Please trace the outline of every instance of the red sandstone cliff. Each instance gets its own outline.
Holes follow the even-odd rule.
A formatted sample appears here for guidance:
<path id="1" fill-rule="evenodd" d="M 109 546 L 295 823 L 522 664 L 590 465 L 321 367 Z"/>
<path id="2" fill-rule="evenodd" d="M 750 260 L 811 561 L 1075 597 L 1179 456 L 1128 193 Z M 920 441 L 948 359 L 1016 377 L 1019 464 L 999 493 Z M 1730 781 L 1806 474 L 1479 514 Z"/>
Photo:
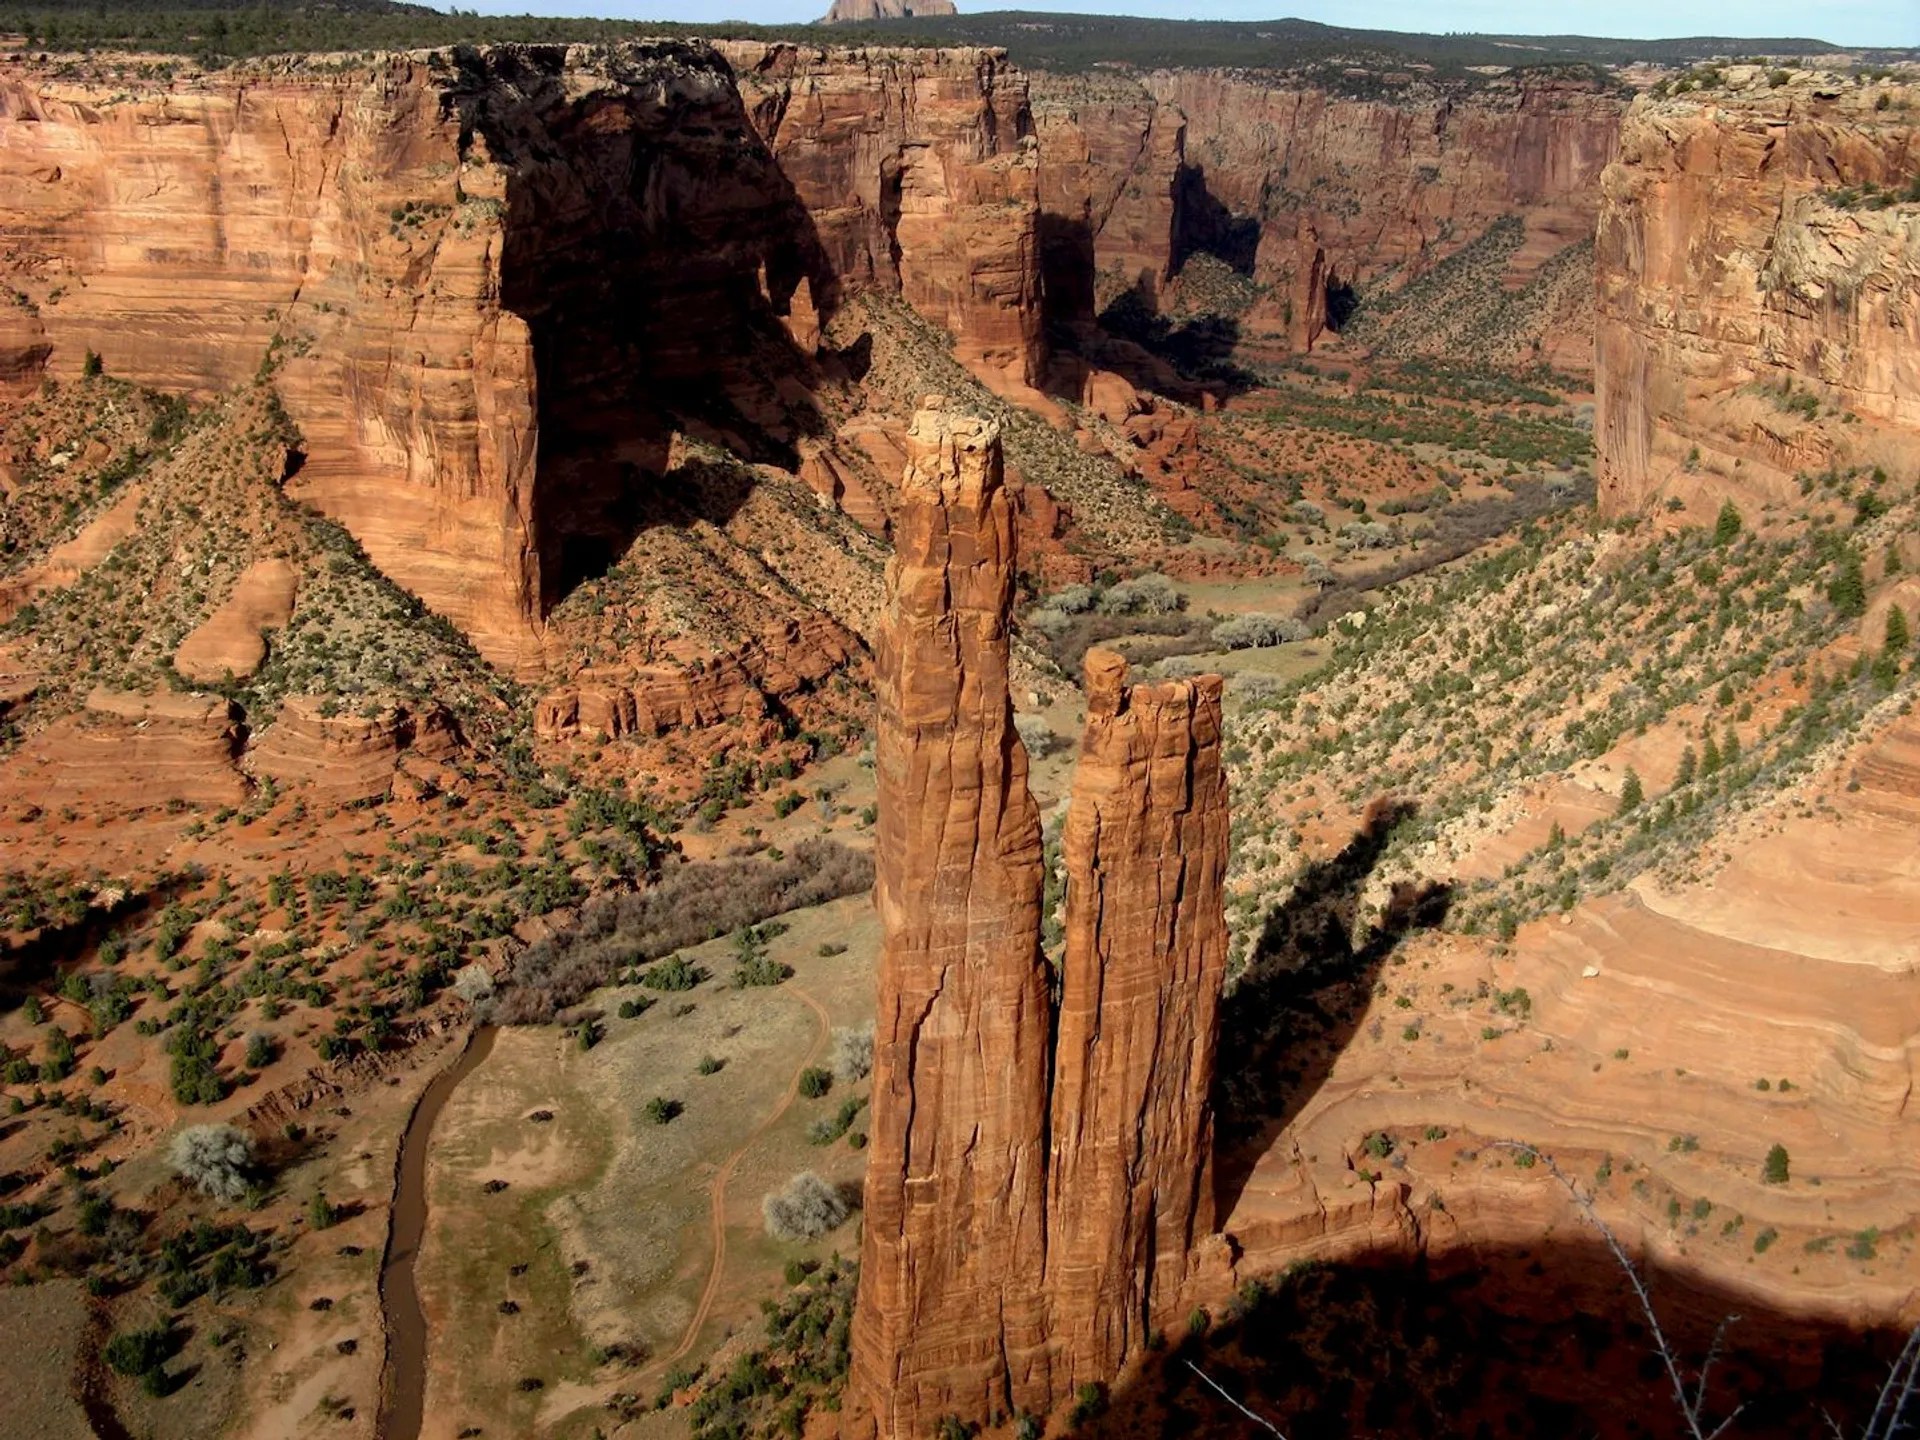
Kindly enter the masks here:
<path id="1" fill-rule="evenodd" d="M 847 283 L 895 288 L 916 310 L 954 336 L 957 356 L 998 389 L 1038 384 L 1045 360 L 1038 253 L 1039 173 L 1037 152 L 1029 142 L 1028 81 L 996 51 L 976 49 L 826 49 L 736 41 L 718 46 L 733 64 L 753 122 L 809 213 L 833 272 Z"/>
<path id="2" fill-rule="evenodd" d="M 1040 946 L 1041 834 L 1008 692 L 1009 618 L 1015 569 L 1013 503 L 1003 483 L 998 426 L 928 408 L 915 416 L 888 578 L 890 603 L 877 648 L 879 814 L 875 897 L 883 929 L 860 1284 L 852 1334 L 851 1408 L 853 1433 L 920 1437 L 949 1413 L 972 1419 L 1051 1407 L 1043 1297 L 1049 988 Z"/>
<path id="3" fill-rule="evenodd" d="M 1663 495 L 1712 507 L 1723 496 L 1787 499 L 1792 473 L 1848 458 L 1866 459 L 1920 427 L 1920 204 L 1847 205 L 1845 187 L 1902 188 L 1920 168 L 1920 139 L 1903 105 L 1877 106 L 1899 86 L 1827 87 L 1806 79 L 1775 88 L 1760 69 L 1733 67 L 1722 91 L 1637 102 L 1624 123 L 1619 161 L 1606 171 L 1596 251 L 1598 282 L 1596 435 L 1602 507 L 1619 514 Z M 1836 411 L 1857 416 L 1865 425 L 1825 423 Z"/>
<path id="4" fill-rule="evenodd" d="M 1227 944 L 1223 898 L 1228 842 L 1227 794 L 1221 752 L 1220 677 L 1129 687 L 1124 658 L 1096 648 L 1086 658 L 1087 727 L 1075 775 L 1064 843 L 1067 878 L 1067 931 L 1052 1094 L 1047 1273 L 1051 1328 L 1063 1382 L 1105 1381 L 1141 1350 L 1151 1329 L 1166 1326 L 1187 1277 L 1192 1246 L 1213 1231 L 1211 1100 L 1217 1023 Z"/>
<path id="5" fill-rule="evenodd" d="M 209 391 L 249 377 L 269 356 L 308 453 L 291 489 L 346 524 L 382 569 L 459 625 L 490 660 L 528 674 L 541 668 L 544 615 L 575 583 L 615 561 L 633 536 L 634 490 L 661 479 L 678 431 L 793 471 L 805 463 L 801 439 L 822 433 L 814 352 L 844 283 L 890 287 L 956 336 L 960 356 L 1005 389 L 1025 386 L 1041 369 L 1035 160 L 1024 134 L 1025 82 L 993 51 L 831 52 L 735 45 L 753 116 L 725 58 L 708 46 L 653 41 L 603 50 L 503 46 L 462 53 L 457 64 L 394 56 L 365 69 L 318 74 L 298 62 L 159 83 L 136 94 L 19 71 L 0 83 L 0 266 L 29 303 L 7 306 L 0 324 L 0 387 L 30 386 L 44 367 L 72 375 L 91 348 L 114 374 L 167 389 Z"/>

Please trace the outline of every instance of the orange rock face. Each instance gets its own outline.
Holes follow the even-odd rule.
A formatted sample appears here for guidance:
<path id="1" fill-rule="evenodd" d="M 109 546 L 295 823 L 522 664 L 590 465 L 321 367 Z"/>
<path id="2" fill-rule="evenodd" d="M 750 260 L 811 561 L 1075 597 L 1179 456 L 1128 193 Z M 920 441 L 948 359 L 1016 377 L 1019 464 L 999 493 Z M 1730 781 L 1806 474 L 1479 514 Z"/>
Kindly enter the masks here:
<path id="1" fill-rule="evenodd" d="M 248 789 L 236 763 L 242 739 L 236 708 L 222 696 L 201 694 L 138 694 L 99 688 L 90 693 L 80 714 L 60 720 L 23 742 L 6 767 L 0 792 L 16 804 L 44 809 L 84 803 L 97 813 L 135 810 L 170 802 L 209 807 L 240 805 Z"/>
<path id="2" fill-rule="evenodd" d="M 1220 995 L 1228 955 L 1223 896 L 1228 840 L 1227 792 L 1221 753 L 1220 677 L 1129 687 L 1122 657 L 1096 648 L 1086 656 L 1087 723 L 1066 826 L 1067 932 L 1054 1070 L 1049 1178 L 1047 1279 L 1053 1339 L 1063 1384 L 1110 1378 L 1172 1314 L 1188 1272 L 1192 1247 L 1213 1230 L 1211 1092 Z"/>
<path id="3" fill-rule="evenodd" d="M 1911 437 L 1920 427 L 1920 242 L 1912 203 L 1874 208 L 1834 203 L 1844 186 L 1899 186 L 1913 173 L 1920 147 L 1904 107 L 1875 108 L 1884 87 L 1821 94 L 1809 80 L 1774 88 L 1756 67 L 1741 86 L 1718 96 L 1637 101 L 1623 127 L 1619 160 L 1606 171 L 1597 247 L 1596 432 L 1600 502 L 1610 514 L 1632 510 L 1663 494 L 1713 503 L 1726 496 L 1763 501 L 1793 497 L 1792 472 L 1828 465 L 1843 437 L 1814 422 L 1814 412 L 1835 408 Z M 1813 402 L 1811 413 L 1793 410 L 1794 391 Z"/>
<path id="4" fill-rule="evenodd" d="M 596 732 L 610 738 L 634 734 L 656 736 L 674 729 L 699 729 L 736 718 L 755 719 L 769 715 L 769 698 L 781 701 L 812 687 L 863 653 L 857 639 L 826 616 L 814 615 L 775 627 L 737 651 L 708 658 L 696 666 L 662 666 L 583 670 L 567 685 L 541 698 L 535 711 L 535 733 L 545 739 Z"/>
<path id="5" fill-rule="evenodd" d="M 735 40 L 718 46 L 735 68 L 749 114 L 816 227 L 826 260 L 843 283 L 894 288 L 920 313 L 955 337 L 955 355 L 999 390 L 1036 385 L 1046 365 L 1039 263 L 1039 178 L 1037 150 L 1019 139 L 1029 129 L 1027 79 L 997 51 L 964 48 L 824 50 Z"/>
<path id="6" fill-rule="evenodd" d="M 879 815 L 876 898 L 883 934 L 861 1280 L 853 1329 L 850 1426 L 855 1435 L 922 1436 L 946 1415 L 977 1423 L 1052 1412 L 1080 1381 L 1109 1381 L 1180 1297 L 1194 1245 L 1212 1229 L 1210 1093 L 1226 938 L 1222 898 L 1228 836 L 1218 677 L 1129 689 L 1120 658 L 1102 651 L 1089 658 L 1089 722 L 1068 828 L 1069 937 L 1056 1043 L 1040 936 L 1041 850 L 1025 752 L 1013 728 L 1007 674 L 1016 524 L 994 424 L 924 408 L 913 422 L 877 667 Z"/>
<path id="7" fill-rule="evenodd" d="M 851 1421 L 855 1433 L 921 1437 L 945 1414 L 977 1417 L 1050 1408 L 1043 1296 L 1049 1007 L 1047 972 L 1040 948 L 1041 834 L 1008 691 L 1009 618 L 1015 569 L 1013 500 L 1003 483 L 997 425 L 926 409 L 914 418 L 877 660 L 879 817 L 876 896 L 883 932 L 861 1278 L 852 1336 Z"/>

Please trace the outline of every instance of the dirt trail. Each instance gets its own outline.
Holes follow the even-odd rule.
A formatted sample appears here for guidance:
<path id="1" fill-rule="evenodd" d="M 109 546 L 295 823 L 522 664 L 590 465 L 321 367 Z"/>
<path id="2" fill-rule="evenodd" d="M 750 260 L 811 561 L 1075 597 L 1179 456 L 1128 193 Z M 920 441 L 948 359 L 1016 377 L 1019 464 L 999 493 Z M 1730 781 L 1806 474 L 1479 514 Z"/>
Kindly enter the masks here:
<path id="1" fill-rule="evenodd" d="M 713 1252 L 709 1277 L 679 1345 L 658 1363 L 661 1370 L 670 1367 L 690 1353 L 713 1307 L 723 1279 L 726 1255 L 726 1187 L 738 1164 L 787 1111 L 798 1096 L 801 1072 L 817 1063 L 830 1035 L 831 1021 L 827 1011 L 811 994 L 790 982 L 782 988 L 812 1009 L 819 1023 L 819 1032 L 812 1047 L 799 1065 L 778 1104 L 744 1142 L 725 1159 L 714 1177 L 711 1194 L 710 1224 Z"/>

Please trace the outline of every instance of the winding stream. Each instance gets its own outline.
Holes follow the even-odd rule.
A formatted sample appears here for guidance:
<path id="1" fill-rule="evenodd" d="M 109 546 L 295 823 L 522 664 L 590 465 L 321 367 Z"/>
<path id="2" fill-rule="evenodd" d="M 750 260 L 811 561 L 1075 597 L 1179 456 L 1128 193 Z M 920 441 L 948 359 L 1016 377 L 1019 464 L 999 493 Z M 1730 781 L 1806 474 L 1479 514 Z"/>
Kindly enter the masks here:
<path id="1" fill-rule="evenodd" d="M 397 1189 L 379 1284 L 387 1342 L 381 1401 L 376 1431 L 379 1440 L 417 1440 L 423 1419 L 427 1352 L 427 1328 L 416 1281 L 415 1265 L 425 1228 L 427 1156 L 433 1126 L 453 1091 L 491 1053 L 497 1032 L 494 1025 L 482 1025 L 475 1028 L 458 1060 L 430 1083 L 412 1113 L 401 1143 Z"/>

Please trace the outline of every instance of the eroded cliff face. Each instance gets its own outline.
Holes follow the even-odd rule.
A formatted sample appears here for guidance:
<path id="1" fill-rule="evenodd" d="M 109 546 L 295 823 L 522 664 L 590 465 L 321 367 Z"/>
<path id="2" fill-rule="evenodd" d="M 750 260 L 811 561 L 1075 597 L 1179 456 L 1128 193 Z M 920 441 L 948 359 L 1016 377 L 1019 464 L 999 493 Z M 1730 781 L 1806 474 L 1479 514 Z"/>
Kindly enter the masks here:
<path id="1" fill-rule="evenodd" d="M 1721 499 L 1785 500 L 1793 473 L 1852 458 L 1871 461 L 1920 429 L 1920 204 L 1862 204 L 1861 186 L 1901 192 L 1920 169 L 1920 141 L 1898 86 L 1827 86 L 1806 78 L 1775 88 L 1760 69 L 1734 67 L 1722 91 L 1636 103 L 1623 127 L 1619 161 L 1606 171 L 1597 245 L 1596 429 L 1601 504 L 1610 513 L 1628 512 L 1662 496 L 1709 508 Z"/>
<path id="2" fill-rule="evenodd" d="M 876 903 L 883 925 L 860 1286 L 852 1336 L 852 1423 L 855 1434 L 923 1435 L 946 1414 L 982 1419 L 1017 1407 L 1043 1414 L 1051 1405 L 1044 1298 L 1049 993 L 1040 943 L 1041 833 L 1008 691 L 1009 620 L 1015 570 L 1013 502 L 1003 480 L 998 426 L 929 408 L 915 416 L 888 578 L 889 604 L 876 652 L 878 809 Z"/>
<path id="3" fill-rule="evenodd" d="M 1211 1102 L 1219 1003 L 1228 952 L 1223 900 L 1228 838 L 1227 791 L 1221 755 L 1221 680 L 1217 677 L 1129 686 L 1124 658 L 1096 648 L 1086 656 L 1087 726 L 1075 775 L 1064 843 L 1067 883 L 1066 941 L 1054 1068 L 1047 1257 L 1051 1334 L 1066 1383 L 1107 1380 L 1174 1316 L 1195 1244 L 1214 1230 Z"/>
<path id="4" fill-rule="evenodd" d="M 1076 254 L 1093 267 L 1102 300 L 1130 288 L 1153 301 L 1190 256 L 1208 252 L 1270 289 L 1251 319 L 1305 347 L 1327 326 L 1327 288 L 1418 273 L 1507 214 L 1523 216 L 1526 237 L 1511 266 L 1524 280 L 1547 258 L 1592 236 L 1600 171 L 1612 156 L 1623 100 L 1589 85 L 1524 79 L 1495 82 L 1463 92 L 1417 85 L 1394 99 L 1355 99 L 1304 86 L 1275 86 L 1213 70 L 1156 71 L 1138 81 L 1049 76 L 1037 82 L 1033 106 L 1041 153 L 1051 287 Z"/>
<path id="5" fill-rule="evenodd" d="M 736 69 L 752 120 L 811 217 L 833 271 L 846 282 L 897 290 L 918 312 L 954 336 L 956 357 L 1002 392 L 1038 384 L 1045 362 L 1039 263 L 1039 167 L 1030 131 L 1027 78 L 994 50 L 830 49 L 724 41 L 719 47 Z"/>
<path id="6" fill-rule="evenodd" d="M 303 66 L 205 76 L 133 94 L 31 76 L 1 82 L 0 243 L 9 282 L 27 299 L 0 312 L 0 386 L 30 387 L 45 368 L 71 376 L 92 349 L 114 374 L 169 390 L 216 391 L 270 363 L 308 450 L 292 491 L 345 523 L 381 568 L 463 629 L 490 660 L 527 674 L 542 666 L 544 617 L 571 588 L 619 559 L 649 511 L 636 497 L 665 473 L 676 432 L 794 473 L 821 443 L 819 334 L 847 283 L 893 288 L 956 336 L 960 357 L 1008 389 L 1025 386 L 1041 367 L 1034 158 L 1023 144 L 1025 83 L 991 52 L 800 52 L 791 47 L 734 46 L 756 108 L 750 117 L 729 63 L 710 47 L 658 41 L 612 48 L 508 47 L 386 59 L 370 70 L 317 74 Z"/>

